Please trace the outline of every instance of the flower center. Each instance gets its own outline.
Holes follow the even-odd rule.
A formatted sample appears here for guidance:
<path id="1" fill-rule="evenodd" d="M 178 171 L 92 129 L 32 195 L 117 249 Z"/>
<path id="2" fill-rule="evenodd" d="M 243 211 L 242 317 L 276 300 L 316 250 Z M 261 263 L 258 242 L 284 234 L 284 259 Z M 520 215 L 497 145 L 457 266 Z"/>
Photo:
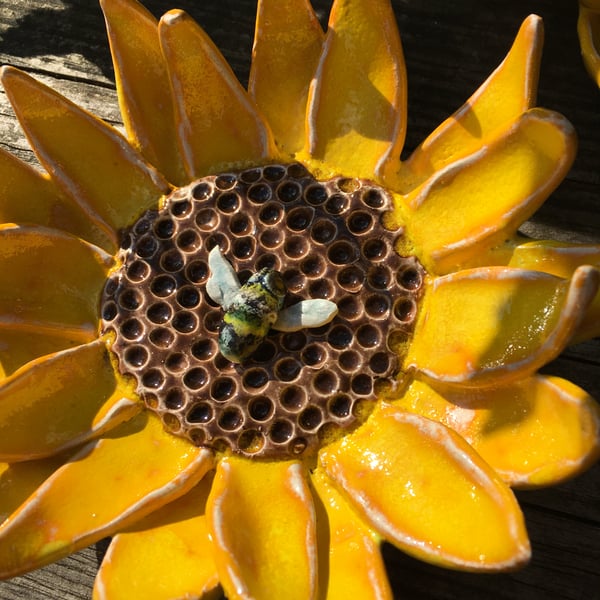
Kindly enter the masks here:
<path id="1" fill-rule="evenodd" d="M 359 425 L 372 408 L 379 385 L 397 379 L 401 361 L 400 354 L 413 329 L 425 272 L 415 257 L 401 257 L 393 250 L 403 230 L 391 231 L 382 226 L 382 215 L 393 207 L 388 192 L 368 181 L 344 178 L 318 182 L 301 164 L 263 166 L 204 178 L 171 193 L 162 209 L 147 211 L 124 235 L 118 268 L 109 277 L 102 295 L 102 333 L 112 331 L 120 372 L 135 377 L 138 392 L 148 408 L 158 414 L 167 429 L 197 445 L 254 456 L 284 458 L 314 451 L 341 431 Z M 236 288 L 260 295 L 266 292 L 253 283 L 260 272 L 279 276 L 283 283 L 281 306 L 277 304 L 267 326 L 259 330 L 256 321 L 248 325 L 257 342 L 246 357 L 247 344 L 238 337 L 249 331 L 231 316 L 231 302 L 220 298 L 215 289 L 240 300 L 235 306 L 246 311 L 250 302 Z M 318 299 L 338 307 L 335 316 L 323 325 L 280 330 L 276 317 L 296 305 Z M 234 361 L 225 357 L 223 329 L 231 323 L 237 346 Z M 215 253 L 235 275 L 228 282 L 214 261 Z"/>

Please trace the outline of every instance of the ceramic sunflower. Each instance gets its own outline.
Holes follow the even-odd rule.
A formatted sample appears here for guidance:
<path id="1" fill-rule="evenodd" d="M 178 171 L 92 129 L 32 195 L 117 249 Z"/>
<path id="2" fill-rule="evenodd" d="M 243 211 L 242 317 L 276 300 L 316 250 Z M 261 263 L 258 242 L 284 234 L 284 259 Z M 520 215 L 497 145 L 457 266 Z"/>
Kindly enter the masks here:
<path id="1" fill-rule="evenodd" d="M 41 174 L 6 153 L 0 154 L 4 186 L 0 240 L 1 340 L 0 433 L 1 479 L 0 573 L 5 579 L 52 562 L 107 536 L 113 536 L 93 589 L 95 599 L 209 597 L 223 589 L 228 598 L 391 598 L 379 546 L 384 539 L 414 557 L 455 569 L 493 571 L 518 568 L 529 560 L 530 549 L 522 514 L 510 488 L 549 485 L 575 475 L 598 458 L 600 420 L 597 404 L 582 390 L 563 379 L 536 374 L 570 342 L 600 334 L 599 247 L 526 240 L 516 231 L 565 176 L 575 153 L 575 132 L 563 116 L 534 106 L 542 33 L 539 17 L 526 19 L 508 55 L 464 107 L 434 131 L 404 162 L 400 160 L 406 123 L 406 75 L 398 32 L 388 0 L 335 0 L 326 33 L 306 0 L 259 0 L 249 90 L 244 90 L 207 34 L 182 11 L 169 11 L 158 23 L 136 0 L 103 0 L 126 137 L 23 72 L 4 67 L 1 81 L 45 173 Z"/>

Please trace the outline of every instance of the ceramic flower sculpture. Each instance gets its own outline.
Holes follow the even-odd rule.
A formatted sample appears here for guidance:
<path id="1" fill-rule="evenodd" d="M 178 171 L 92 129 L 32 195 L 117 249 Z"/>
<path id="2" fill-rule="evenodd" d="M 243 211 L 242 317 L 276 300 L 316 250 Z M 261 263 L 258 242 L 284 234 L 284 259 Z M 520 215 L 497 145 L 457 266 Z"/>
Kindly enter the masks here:
<path id="1" fill-rule="evenodd" d="M 249 91 L 243 89 L 211 40 L 184 12 L 174 9 L 157 22 L 136 0 L 103 0 L 126 137 L 23 72 L 6 66 L 1 81 L 45 174 L 1 152 L 0 169 L 9 192 L 1 198 L 0 267 L 1 346 L 0 427 L 1 490 L 0 575 L 7 578 L 30 571 L 111 535 L 112 541 L 96 578 L 95 599 L 209 597 L 222 589 L 229 599 L 391 598 L 379 545 L 384 539 L 415 558 L 458 569 L 488 571 L 515 569 L 529 561 L 530 548 L 523 517 L 511 488 L 551 485 L 586 469 L 599 455 L 599 410 L 593 399 L 569 381 L 536 373 L 570 342 L 600 335 L 599 248 L 525 239 L 516 231 L 563 179 L 575 154 L 575 132 L 563 116 L 534 106 L 543 27 L 538 16 L 526 18 L 506 59 L 458 112 L 438 127 L 403 163 L 400 159 L 406 124 L 406 76 L 398 30 L 388 0 L 335 0 L 325 33 L 306 0 L 259 0 Z"/>

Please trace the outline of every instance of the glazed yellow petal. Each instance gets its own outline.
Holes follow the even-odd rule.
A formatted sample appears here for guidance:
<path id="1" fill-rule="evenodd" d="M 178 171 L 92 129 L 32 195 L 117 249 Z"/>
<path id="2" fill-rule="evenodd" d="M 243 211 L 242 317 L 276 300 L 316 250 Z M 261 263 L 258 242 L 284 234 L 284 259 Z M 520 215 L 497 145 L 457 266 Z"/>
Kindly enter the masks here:
<path id="1" fill-rule="evenodd" d="M 70 329 L 79 335 L 79 330 L 92 335 L 97 329 L 99 296 L 113 258 L 98 249 L 76 238 L 55 230 L 38 227 L 20 227 L 6 226 L 0 228 L 0 322 L 2 327 L 20 327 L 25 330 L 29 327 L 40 327 L 42 331 L 55 331 L 62 328 L 66 334 Z"/>
<path id="2" fill-rule="evenodd" d="M 314 472 L 311 479 L 320 503 L 317 508 L 322 506 L 328 527 L 326 531 L 324 525 L 319 528 L 319 533 L 323 539 L 320 546 L 324 551 L 319 552 L 319 561 L 320 587 L 323 591 L 323 597 L 329 600 L 347 600 L 351 598 L 359 598 L 363 600 L 391 600 L 392 596 L 380 550 L 380 538 L 358 517 L 356 513 L 330 483 L 329 478 L 319 469 Z"/>
<path id="3" fill-rule="evenodd" d="M 157 205 L 161 196 L 169 191 L 168 183 L 154 169 L 144 162 L 142 158 L 115 129 L 74 104 L 56 92 L 15 68 L 2 67 L 2 82 L 17 116 L 38 158 L 56 183 L 66 194 L 79 202 L 92 220 L 102 226 L 115 244 L 118 230 L 131 224 L 143 210 Z"/>
<path id="4" fill-rule="evenodd" d="M 27 365 L 0 385 L 0 460 L 10 462 L 47 456 L 95 437 L 134 416 L 142 407 L 133 390 L 117 377 L 104 342 L 100 340 L 86 345 L 41 358 Z"/>
<path id="5" fill-rule="evenodd" d="M 0 319 L 0 372 L 2 376 L 8 376 L 31 360 L 92 341 L 97 335 L 95 327 L 86 322 L 88 317 L 79 325 L 71 326 L 60 322 L 52 323 L 33 320 L 22 320 L 21 296 L 13 299 L 12 295 L 7 302 L 15 312 Z M 33 230 L 43 237 L 48 232 L 51 236 L 50 240 L 46 240 L 47 246 L 42 246 L 39 252 L 34 249 L 37 242 L 33 239 L 33 245 L 25 244 L 21 257 L 26 267 L 31 269 L 44 267 L 44 261 L 38 265 L 33 263 L 45 254 L 45 247 L 52 245 L 52 239 L 58 239 L 57 245 L 67 237 L 60 233 L 38 228 Z M 98 260 L 108 263 L 108 256 L 102 257 L 100 252 L 94 260 L 94 251 L 83 243 L 83 260 L 89 275 L 94 271 L 98 272 L 97 281 L 98 287 L 103 276 L 94 263 Z M 19 245 L 12 232 L 3 244 L 1 231 L 8 231 L 6 226 L 0 229 L 0 248 L 5 247 L 5 265 L 12 262 L 12 255 Z M 41 189 L 28 185 L 26 180 L 22 181 L 22 193 L 32 192 L 31 201 L 32 206 L 38 206 L 35 200 L 37 191 L 43 197 L 43 189 L 50 190 L 54 187 L 37 173 L 33 176 L 44 184 Z M 66 249 L 68 253 L 74 250 L 69 258 L 73 259 L 77 256 L 79 243 L 69 238 Z M 61 252 L 55 247 L 51 264 L 56 259 L 58 268 L 65 259 L 60 257 Z M 56 288 L 56 281 L 60 276 L 57 271 L 49 285 Z M 19 281 L 4 282 L 4 287 L 9 289 Z M 53 304 L 60 309 L 62 301 L 59 297 Z M 28 280 L 23 283 L 28 292 L 32 289 Z M 33 253 L 31 264 L 27 262 L 29 251 Z M 79 284 L 77 272 L 71 276 Z M 26 204 L 25 199 L 19 199 L 20 204 Z M 93 279 L 89 291 L 93 294 Z M 81 277 L 80 281 L 85 286 L 85 278 Z M 33 231 L 27 228 L 20 231 Z M 10 267 L 4 266 L 3 272 Z M 86 315 L 90 314 L 89 310 L 85 310 Z M 23 163 L 24 168 L 31 168 Z M 53 238 L 54 233 L 60 237 Z M 20 294 L 17 288 L 14 293 Z M 21 272 L 17 264 L 17 272 Z M 35 318 L 43 318 L 42 314 Z"/>
<path id="6" fill-rule="evenodd" d="M 593 267 L 578 268 L 570 281 L 539 272 L 495 267 L 472 269 L 435 279 L 432 285 L 428 288 L 405 364 L 405 368 L 414 368 L 431 379 L 450 384 L 473 385 L 500 385 L 532 373 L 558 355 L 569 341 L 598 288 L 599 274 Z"/>
<path id="7" fill-rule="evenodd" d="M 570 382 L 559 378 L 538 375 L 502 387 L 464 392 L 448 389 L 437 391 L 423 382 L 414 381 L 396 405 L 442 423 L 458 432 L 509 485 L 517 487 L 530 487 L 551 485 L 573 476 L 591 466 L 600 454 L 600 410 L 596 402 L 585 392 Z"/>
<path id="8" fill-rule="evenodd" d="M 61 194 L 48 177 L 0 148 L 0 223 L 34 224 L 51 227 L 69 232 L 88 241 L 105 248 L 110 246 L 109 238 L 71 199 Z"/>
<path id="9" fill-rule="evenodd" d="M 187 440 L 165 433 L 158 418 L 143 413 L 112 432 L 109 437 L 90 443 L 42 484 L 37 490 L 0 528 L 0 577 L 7 578 L 33 569 L 61 558 L 113 533 L 189 491 L 213 465 L 211 452 L 190 445 Z"/>
<path id="10" fill-rule="evenodd" d="M 170 85 L 166 63 L 161 51 L 158 35 L 158 22 L 137 0 L 100 0 L 105 17 L 113 61 L 120 109 L 128 137 L 149 162 L 158 168 L 172 184 L 182 185 L 187 182 L 179 153 L 173 103 L 169 89 Z"/>
<path id="11" fill-rule="evenodd" d="M 246 92 L 217 48 L 204 31 L 184 11 L 172 10 L 163 16 L 159 25 L 159 33 L 163 53 L 167 62 L 175 105 L 176 123 L 184 166 L 190 178 L 201 177 L 230 167 L 260 162 L 274 155 L 270 131 Z"/>
<path id="12" fill-rule="evenodd" d="M 382 179 L 390 170 L 397 171 L 406 129 L 406 73 L 402 49 L 393 11 L 388 0 L 336 0 L 333 4 L 324 48 L 309 98 L 307 154 L 324 164 L 320 165 L 325 177 L 340 173 L 360 177 Z"/>
<path id="13" fill-rule="evenodd" d="M 65 462 L 65 457 L 51 457 L 44 459 L 11 464 L 4 463 L 0 465 L 0 524 L 12 514 L 52 473 Z"/>
<path id="14" fill-rule="evenodd" d="M 277 147 L 283 155 L 292 156 L 305 147 L 305 119 L 309 87 L 317 66 L 323 45 L 324 34 L 308 0 L 259 0 L 248 91 L 269 123 Z"/>
<path id="15" fill-rule="evenodd" d="M 550 240 L 551 241 L 534 241 L 525 243 L 515 247 L 508 266 L 542 271 L 561 277 L 570 277 L 577 267 L 584 264 L 588 264 L 600 268 L 600 245 L 569 244 Z M 586 312 L 572 341 L 578 342 L 600 336 L 600 292 L 598 292 Z"/>
<path id="16" fill-rule="evenodd" d="M 96 333 L 90 330 L 75 330 L 67 328 L 63 329 L 59 326 L 52 328 L 42 328 L 36 323 L 23 323 L 10 325 L 0 322 L 0 364 L 4 376 L 10 375 L 27 363 L 38 358 L 92 341 L 96 338 Z"/>
<path id="17" fill-rule="evenodd" d="M 579 14 L 577 27 L 582 54 L 585 66 L 592 79 L 600 86 L 600 55 L 599 51 L 600 45 L 600 6 L 597 2 L 580 0 Z"/>
<path id="18" fill-rule="evenodd" d="M 529 560 L 530 550 L 521 512 L 511 491 L 469 445 L 456 433 L 438 422 L 383 404 L 360 429 L 320 451 L 320 464 L 328 475 L 365 520 L 386 539 L 407 553 L 433 563 L 462 569 L 497 570 L 514 568 Z"/>
<path id="19" fill-rule="evenodd" d="M 536 270 L 552 274 L 556 276 L 566 278 L 570 277 L 577 267 L 586 264 L 600 267 L 600 245 L 571 244 L 552 240 L 536 240 L 523 243 L 514 248 L 508 266 L 516 268 Z"/>
<path id="20" fill-rule="evenodd" d="M 520 114 L 535 105 L 543 40 L 543 22 L 537 15 L 531 15 L 523 22 L 512 47 L 505 59 L 484 83 L 458 111 L 438 127 L 413 153 L 400 170 L 395 188 L 398 192 L 407 193 L 434 174 L 459 159 L 481 149 L 497 136 L 497 131 L 516 119 Z"/>
<path id="21" fill-rule="evenodd" d="M 406 248 L 400 248 L 402 252 L 417 253 L 431 270 L 438 273 L 449 272 L 510 237 L 525 220 L 534 213 L 564 177 L 575 155 L 575 133 L 570 123 L 562 115 L 541 109 L 532 109 L 518 118 L 501 134 L 473 154 L 437 172 L 413 193 L 404 199 L 408 207 Z"/>
<path id="22" fill-rule="evenodd" d="M 218 578 L 211 552 L 211 543 L 208 536 L 204 509 L 212 478 L 207 476 L 194 488 L 184 496 L 168 504 L 137 523 L 126 531 L 114 537 L 104 558 L 95 581 L 93 600 L 128 600 L 137 599 L 170 600 L 177 598 L 201 598 L 205 600 L 221 597 Z"/>
<path id="23" fill-rule="evenodd" d="M 244 458 L 231 457 L 220 460 L 207 506 L 207 523 L 213 544 L 214 556 L 221 583 L 229 600 L 252 598 L 256 600 L 271 600 L 275 598 L 290 600 L 307 600 L 315 597 L 317 582 L 315 515 L 311 496 L 300 463 L 279 461 L 271 462 L 252 461 Z"/>

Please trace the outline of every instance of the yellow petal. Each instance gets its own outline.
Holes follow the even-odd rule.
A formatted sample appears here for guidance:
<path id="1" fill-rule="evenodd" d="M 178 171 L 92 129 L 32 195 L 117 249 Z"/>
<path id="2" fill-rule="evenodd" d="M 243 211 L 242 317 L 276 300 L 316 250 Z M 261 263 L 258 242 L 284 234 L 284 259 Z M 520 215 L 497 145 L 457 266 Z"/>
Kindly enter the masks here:
<path id="1" fill-rule="evenodd" d="M 100 290 L 111 262 L 110 257 L 93 247 L 62 232 L 42 227 L 14 227 L 6 225 L 0 228 L 0 360 L 3 375 L 8 375 L 31 360 L 93 340 L 97 335 L 97 309 Z"/>
<path id="2" fill-rule="evenodd" d="M 575 155 L 575 133 L 570 123 L 563 116 L 541 109 L 532 109 L 518 118 L 491 142 L 473 154 L 437 172 L 412 194 L 405 199 L 409 210 L 407 232 L 411 245 L 400 250 L 416 252 L 432 270 L 438 273 L 454 270 L 461 264 L 507 239 L 544 201 L 564 177 Z"/>
<path id="3" fill-rule="evenodd" d="M 600 45 L 600 7 L 595 3 L 589 1 L 587 2 L 580 2 L 579 15 L 577 27 L 582 54 L 585 66 L 593 80 L 600 86 L 600 55 L 599 51 Z"/>
<path id="4" fill-rule="evenodd" d="M 81 330 L 94 334 L 97 327 L 99 298 L 112 258 L 94 247 L 59 231 L 40 227 L 5 227 L 0 228 L 0 316 L 3 326 L 14 327 L 41 326 L 43 330 Z"/>
<path id="5" fill-rule="evenodd" d="M 598 272 L 590 266 L 577 269 L 570 281 L 539 272 L 495 267 L 467 270 L 436 279 L 427 292 L 405 363 L 406 367 L 415 368 L 428 377 L 445 383 L 475 385 L 500 385 L 532 373 L 558 355 L 567 344 L 598 288 Z"/>
<path id="6" fill-rule="evenodd" d="M 104 232 L 82 210 L 78 205 L 69 198 L 61 194 L 48 177 L 0 148 L 0 223 L 35 224 L 60 229 L 66 231 L 104 248 L 111 248 L 111 242 Z"/>
<path id="7" fill-rule="evenodd" d="M 264 600 L 283 598 L 287 600 L 307 600 L 315 597 L 317 576 L 316 567 L 316 543 L 315 520 L 312 498 L 299 463 L 293 462 L 262 462 L 232 457 L 224 459 L 219 463 L 207 507 L 207 518 L 209 530 L 214 546 L 214 557 L 223 587 L 230 600 L 245 598 Z"/>
<path id="8" fill-rule="evenodd" d="M 328 478 L 318 469 L 311 478 L 324 512 L 328 528 L 325 533 L 324 525 L 319 528 L 319 532 L 324 539 L 319 554 L 320 569 L 319 574 L 324 581 L 319 581 L 327 600 L 346 600 L 353 598 L 364 600 L 378 600 L 393 599 L 379 547 L 381 539 L 368 528 L 330 483 Z"/>
<path id="9" fill-rule="evenodd" d="M 553 241 L 534 241 L 519 245 L 514 249 L 509 265 L 513 267 L 538 270 L 561 277 L 570 277 L 578 266 L 586 264 L 595 266 L 600 268 L 600 245 L 569 244 Z M 600 292 L 598 292 L 586 312 L 572 341 L 578 342 L 600 336 Z"/>
<path id="10" fill-rule="evenodd" d="M 258 5 L 252 62 L 249 81 L 249 92 L 269 123 L 278 149 L 284 154 L 291 156 L 305 147 L 305 119 L 309 87 L 318 63 L 324 38 L 324 34 L 308 0 L 259 0 Z"/>
<path id="11" fill-rule="evenodd" d="M 88 440 L 132 417 L 141 409 L 142 405 L 133 392 L 117 377 L 103 341 L 98 341 L 42 358 L 29 364 L 0 385 L 0 459 L 9 462 L 47 456 Z"/>
<path id="12" fill-rule="evenodd" d="M 336 0 L 332 8 L 324 49 L 309 97 L 308 127 L 308 154 L 325 164 L 326 176 L 338 173 L 367 178 L 383 178 L 389 169 L 397 170 L 406 130 L 406 73 L 402 49 L 393 11 L 388 0 Z"/>
<path id="13" fill-rule="evenodd" d="M 204 509 L 212 478 L 206 476 L 199 484 L 184 496 L 168 504 L 134 525 L 125 532 L 117 534 L 112 540 L 95 581 L 94 600 L 127 600 L 138 599 L 169 600 L 176 598 L 201 598 L 205 600 L 221 597 L 218 587 L 218 578 L 211 552 L 211 543 L 208 536 Z"/>
<path id="14" fill-rule="evenodd" d="M 488 464 L 511 486 L 524 487 L 551 485 L 573 476 L 589 467 L 600 456 L 600 410 L 596 402 L 585 392 L 569 382 L 559 378 L 539 375 L 502 387 L 485 390 L 456 391 L 451 389 L 435 390 L 422 382 L 415 380 L 397 404 L 403 408 L 441 422 L 455 430 L 471 444 Z"/>
<path id="15" fill-rule="evenodd" d="M 460 436 L 440 423 L 384 405 L 360 429 L 321 451 L 320 464 L 364 519 L 386 539 L 408 553 L 433 563 L 465 569 L 494 570 L 515 568 L 529 559 L 530 550 L 521 512 L 510 490 Z"/>
<path id="16" fill-rule="evenodd" d="M 438 127 L 415 151 L 403 165 L 398 177 L 397 191 L 407 193 L 433 174 L 459 159 L 480 149 L 495 138 L 497 129 L 505 127 L 522 113 L 535 105 L 540 62 L 543 42 L 543 22 L 537 15 L 531 15 L 523 22 L 512 47 L 505 59 L 468 101 L 457 112 Z"/>
<path id="17" fill-rule="evenodd" d="M 177 133 L 167 67 L 160 48 L 157 20 L 136 0 L 100 0 L 105 17 L 113 61 L 120 109 L 128 137 L 149 162 L 155 166 L 174 184 L 183 185 L 186 179 L 178 148 Z"/>
<path id="18" fill-rule="evenodd" d="M 571 244 L 552 240 L 535 240 L 518 245 L 513 250 L 509 265 L 510 267 L 540 271 L 564 278 L 569 278 L 579 266 L 587 264 L 600 267 L 600 245 Z"/>
<path id="19" fill-rule="evenodd" d="M 2 82 L 17 116 L 38 158 L 56 183 L 66 194 L 77 200 L 95 222 L 100 223 L 116 245 L 116 231 L 129 225 L 146 209 L 157 204 L 161 196 L 169 191 L 168 184 L 156 171 L 144 162 L 142 158 L 115 129 L 88 113 L 54 91 L 15 68 L 2 67 Z"/>
<path id="20" fill-rule="evenodd" d="M 219 51 L 203 30 L 184 11 L 172 10 L 163 16 L 158 27 L 162 49 L 169 69 L 173 96 L 175 100 L 176 120 L 184 165 L 189 177 L 200 177 L 234 166 L 259 162 L 274 154 L 270 132 L 248 95 Z"/>
<path id="21" fill-rule="evenodd" d="M 190 490 L 212 466 L 211 453 L 193 446 L 183 439 L 164 432 L 160 420 L 151 415 L 143 414 L 112 432 L 110 437 L 88 444 L 69 462 L 55 472 L 0 528 L 0 577 L 11 577 L 59 559 L 113 533 Z"/>
<path id="22" fill-rule="evenodd" d="M 65 462 L 65 457 L 52 457 L 44 459 L 11 464 L 4 463 L 0 465 L 0 524 L 12 514 L 53 472 Z"/>
<path id="23" fill-rule="evenodd" d="M 96 338 L 96 333 L 90 330 L 76 330 L 58 327 L 54 328 L 42 328 L 38 323 L 30 323 L 10 324 L 0 321 L 0 363 L 6 377 L 24 365 L 32 360 L 92 341 Z"/>

